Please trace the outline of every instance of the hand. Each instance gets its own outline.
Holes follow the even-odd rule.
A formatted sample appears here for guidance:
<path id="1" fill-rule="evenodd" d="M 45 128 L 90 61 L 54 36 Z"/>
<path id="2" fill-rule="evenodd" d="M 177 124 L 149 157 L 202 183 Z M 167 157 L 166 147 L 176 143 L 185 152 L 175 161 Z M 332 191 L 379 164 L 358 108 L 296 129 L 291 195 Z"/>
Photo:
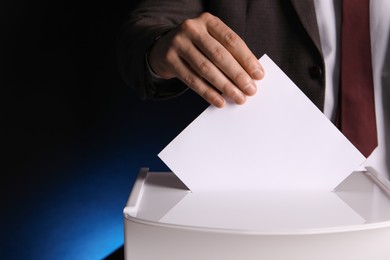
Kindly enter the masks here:
<path id="1" fill-rule="evenodd" d="M 263 78 L 264 72 L 256 57 L 249 49 L 242 39 L 218 18 L 208 13 L 204 13 L 197 18 L 185 20 L 181 25 L 169 32 L 158 40 L 152 47 L 148 56 L 148 61 L 152 70 L 158 75 L 165 79 L 168 79 L 176 77 L 182 81 L 211 104 L 217 107 L 223 107 L 225 103 L 224 97 L 228 98 L 239 104 L 244 104 L 246 97 L 256 94 L 256 86 L 253 80 L 259 80 Z"/>

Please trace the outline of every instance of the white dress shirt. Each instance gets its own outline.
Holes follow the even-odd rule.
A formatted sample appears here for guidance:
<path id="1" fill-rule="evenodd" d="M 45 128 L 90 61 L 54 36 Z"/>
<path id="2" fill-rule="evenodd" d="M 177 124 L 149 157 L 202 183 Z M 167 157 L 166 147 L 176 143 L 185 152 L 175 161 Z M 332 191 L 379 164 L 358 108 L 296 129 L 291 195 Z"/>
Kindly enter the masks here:
<path id="1" fill-rule="evenodd" d="M 367 160 L 364 166 L 371 166 L 380 174 L 389 179 L 390 159 L 390 119 L 390 48 L 389 43 L 390 21 L 390 16 L 388 10 L 390 10 L 390 1 L 386 0 L 374 0 L 370 2 L 370 23 L 371 45 L 375 99 L 376 116 L 378 136 L 378 146 Z M 334 121 L 336 108 L 337 98 L 340 76 L 340 43 L 341 9 L 341 0 L 314 0 L 321 41 L 322 49 L 325 61 L 326 81 L 325 102 L 324 113 L 330 120 Z"/>

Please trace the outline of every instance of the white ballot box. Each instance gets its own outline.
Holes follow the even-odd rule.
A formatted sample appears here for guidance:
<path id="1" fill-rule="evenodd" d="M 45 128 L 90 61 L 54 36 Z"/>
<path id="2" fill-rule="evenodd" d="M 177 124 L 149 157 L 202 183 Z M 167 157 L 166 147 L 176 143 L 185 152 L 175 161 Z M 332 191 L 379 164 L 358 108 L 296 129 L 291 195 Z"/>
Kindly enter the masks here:
<path id="1" fill-rule="evenodd" d="M 125 259 L 148 259 L 187 259 L 223 259 L 310 260 L 348 260 L 390 260 L 390 201 L 387 189 L 382 187 L 373 174 L 368 171 L 354 172 L 333 191 L 291 191 L 203 192 L 193 193 L 171 172 L 151 172 L 146 168 L 142 168 L 132 190 L 124 212 L 125 244 Z"/>
<path id="2" fill-rule="evenodd" d="M 228 102 L 223 110 L 211 106 L 202 113 L 161 151 L 158 155 L 172 172 L 150 172 L 145 168 L 141 169 L 124 211 L 125 243 L 125 256 L 127 260 L 175 259 L 250 260 L 390 260 L 390 183 L 383 177 L 389 175 L 375 164 L 373 157 L 367 159 L 306 96 L 268 56 L 264 55 L 260 60 L 266 72 L 264 79 L 257 83 L 260 90 L 257 95 L 248 98 L 245 106 L 237 106 Z"/>

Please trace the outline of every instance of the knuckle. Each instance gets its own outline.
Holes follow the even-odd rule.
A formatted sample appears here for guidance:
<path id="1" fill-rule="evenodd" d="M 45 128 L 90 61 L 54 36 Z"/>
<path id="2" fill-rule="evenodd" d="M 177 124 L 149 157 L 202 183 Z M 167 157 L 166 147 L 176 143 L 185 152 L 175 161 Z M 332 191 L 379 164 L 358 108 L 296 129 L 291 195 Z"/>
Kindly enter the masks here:
<path id="1" fill-rule="evenodd" d="M 204 61 L 200 63 L 199 68 L 201 75 L 205 75 L 209 73 L 208 72 L 210 71 L 210 66 L 208 62 L 206 61 Z"/>
<path id="2" fill-rule="evenodd" d="M 223 93 L 228 95 L 232 84 L 228 82 L 226 82 L 222 84 L 220 88 L 220 91 Z"/>
<path id="3" fill-rule="evenodd" d="M 244 88 L 249 84 L 253 81 L 252 80 L 251 77 L 247 75 L 248 74 L 243 72 L 236 75 L 233 80 L 235 84 L 239 89 L 243 89 Z"/>
<path id="4" fill-rule="evenodd" d="M 239 40 L 237 35 L 233 32 L 227 32 L 224 37 L 225 44 L 228 46 L 234 47 L 238 42 L 238 40 Z"/>
<path id="5" fill-rule="evenodd" d="M 194 76 L 190 74 L 188 74 L 183 77 L 183 81 L 186 85 L 190 87 L 194 87 L 196 83 L 196 80 Z"/>
<path id="6" fill-rule="evenodd" d="M 236 87 L 232 87 L 231 85 L 230 89 L 229 87 L 224 94 L 228 96 L 229 97 L 233 98 L 237 93 L 238 92 Z"/>
<path id="7" fill-rule="evenodd" d="M 218 100 L 218 96 L 219 94 L 212 89 L 208 87 L 204 89 L 203 89 L 200 94 L 206 101 L 212 104 L 213 104 Z"/>
<path id="8" fill-rule="evenodd" d="M 183 39 L 181 35 L 179 34 L 177 34 L 173 36 L 172 37 L 170 41 L 171 45 L 171 48 L 178 48 L 178 46 L 181 46 L 183 41 Z"/>
<path id="9" fill-rule="evenodd" d="M 220 18 L 211 14 L 212 13 L 204 12 L 200 17 L 208 26 L 212 27 L 217 28 L 223 23 Z"/>
<path id="10" fill-rule="evenodd" d="M 199 95 L 206 99 L 207 100 L 209 100 L 209 98 L 211 95 L 210 96 L 211 92 L 210 94 L 211 90 L 207 87 L 199 90 Z"/>
<path id="11" fill-rule="evenodd" d="M 249 67 L 247 68 L 252 69 L 256 68 L 256 65 L 257 63 L 256 59 L 252 58 L 253 57 L 248 57 L 244 59 L 244 66 Z"/>
<path id="12" fill-rule="evenodd" d="M 208 12 L 205 12 L 201 14 L 200 17 L 202 19 L 208 21 L 212 20 L 216 18 L 217 18 L 217 17 Z"/>
<path id="13" fill-rule="evenodd" d="M 215 61 L 220 63 L 223 62 L 224 59 L 223 50 L 219 47 L 215 48 L 211 53 L 211 58 Z"/>
<path id="14" fill-rule="evenodd" d="M 234 78 L 234 82 L 239 83 L 237 84 L 243 83 L 243 84 L 247 82 L 248 81 L 247 79 L 247 75 L 244 73 L 238 73 Z"/>
<path id="15" fill-rule="evenodd" d="M 210 104 L 218 104 L 219 102 L 219 94 L 215 93 L 216 92 L 211 92 L 210 94 L 209 92 L 205 98 Z"/>
<path id="16" fill-rule="evenodd" d="M 196 21 L 192 19 L 187 19 L 185 20 L 184 20 L 180 26 L 181 30 L 187 33 L 192 33 L 197 31 Z"/>

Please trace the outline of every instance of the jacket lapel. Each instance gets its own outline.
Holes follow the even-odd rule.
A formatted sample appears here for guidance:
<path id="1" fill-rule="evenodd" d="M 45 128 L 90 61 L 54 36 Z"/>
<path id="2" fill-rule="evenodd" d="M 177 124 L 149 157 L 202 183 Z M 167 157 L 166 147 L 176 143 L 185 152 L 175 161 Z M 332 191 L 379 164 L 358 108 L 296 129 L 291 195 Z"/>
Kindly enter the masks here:
<path id="1" fill-rule="evenodd" d="M 313 0 L 291 0 L 292 4 L 294 7 L 298 15 L 303 26 L 314 43 L 320 53 L 322 54 L 322 51 L 320 38 L 317 21 L 316 17 L 315 6 Z"/>

